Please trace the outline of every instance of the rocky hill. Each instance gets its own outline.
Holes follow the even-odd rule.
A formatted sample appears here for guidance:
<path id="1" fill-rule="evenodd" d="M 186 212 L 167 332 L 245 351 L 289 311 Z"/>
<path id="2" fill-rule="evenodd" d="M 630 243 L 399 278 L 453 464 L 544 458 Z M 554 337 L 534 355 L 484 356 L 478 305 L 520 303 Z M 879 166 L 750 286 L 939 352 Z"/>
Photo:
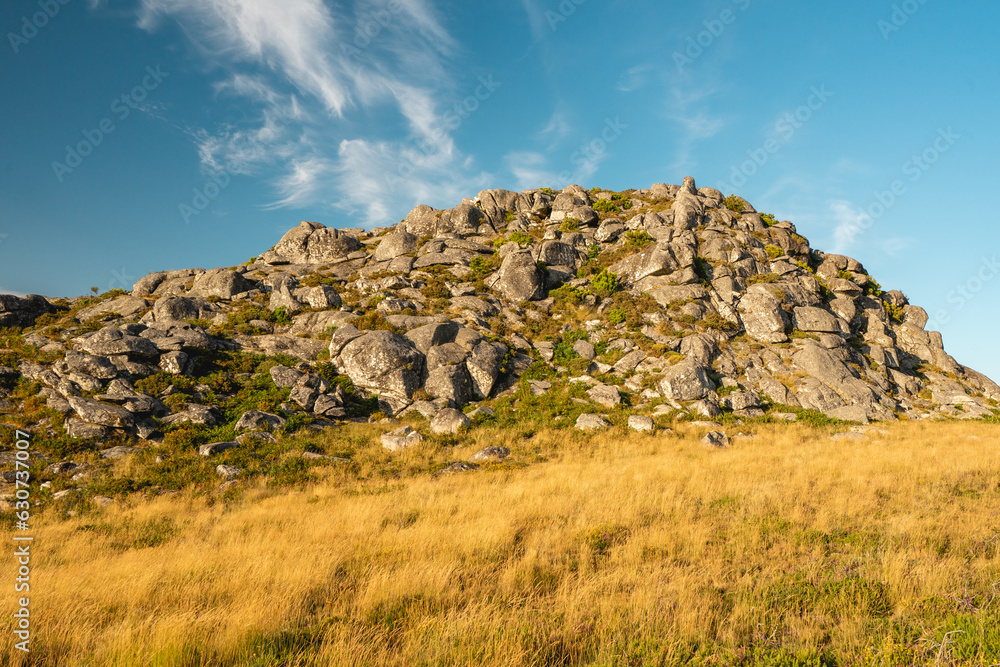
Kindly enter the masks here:
<path id="1" fill-rule="evenodd" d="M 940 333 L 924 331 L 928 314 L 896 290 L 886 292 L 856 259 L 815 251 L 792 223 L 758 212 L 745 199 L 700 187 L 688 176 L 683 183 L 617 193 L 570 186 L 561 192 L 489 190 L 446 211 L 419 205 L 395 227 L 364 231 L 304 222 L 287 232 L 274 247 L 239 267 L 158 272 L 140 279 L 131 291 L 65 300 L 0 296 L 0 326 L 5 327 L 0 356 L 0 422 L 34 429 L 58 460 L 77 450 L 103 449 L 110 457 L 182 431 L 207 450 L 239 446 L 247 437 L 274 438 L 271 432 L 418 412 L 430 421 L 428 431 L 448 432 L 549 395 L 551 419 L 582 428 L 602 428 L 614 416 L 644 430 L 677 418 L 795 419 L 804 415 L 850 421 L 996 417 L 1000 386 L 946 354 Z M 381 439 L 390 450 L 421 439 L 420 431 L 406 427 Z"/>

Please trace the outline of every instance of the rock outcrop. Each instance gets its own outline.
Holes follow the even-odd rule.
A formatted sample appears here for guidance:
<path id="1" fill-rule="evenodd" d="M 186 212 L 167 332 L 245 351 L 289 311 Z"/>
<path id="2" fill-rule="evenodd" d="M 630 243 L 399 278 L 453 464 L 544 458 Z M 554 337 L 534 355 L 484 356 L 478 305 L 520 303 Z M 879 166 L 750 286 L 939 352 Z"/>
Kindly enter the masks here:
<path id="1" fill-rule="evenodd" d="M 447 211 L 419 205 L 393 228 L 343 231 L 304 221 L 259 257 L 243 266 L 153 273 L 137 281 L 132 291 L 68 300 L 0 295 L 0 326 L 21 328 L 21 340 L 34 354 L 6 351 L 0 371 L 0 411 L 24 408 L 9 400 L 18 382 L 33 382 L 46 407 L 64 415 L 64 431 L 75 439 L 157 440 L 172 429 L 233 426 L 233 432 L 265 438 L 305 419 L 323 425 L 380 411 L 390 417 L 413 411 L 428 417 L 432 433 L 450 434 L 489 414 L 484 406 L 467 417 L 462 407 L 502 396 L 542 396 L 585 381 L 566 406 L 579 430 L 607 429 L 611 412 L 627 411 L 634 431 L 655 431 L 651 415 L 676 410 L 711 418 L 727 413 L 746 419 L 812 410 L 848 421 L 996 416 L 1000 386 L 947 355 L 940 333 L 925 330 L 928 314 L 897 291 L 884 291 L 858 261 L 812 249 L 792 223 L 758 212 L 746 201 L 685 180 L 681 183 L 611 194 L 571 186 L 560 192 L 487 190 Z M 381 439 L 393 451 L 420 443 L 421 434 L 401 428 Z M 246 395 L 257 401 L 233 412 Z"/>

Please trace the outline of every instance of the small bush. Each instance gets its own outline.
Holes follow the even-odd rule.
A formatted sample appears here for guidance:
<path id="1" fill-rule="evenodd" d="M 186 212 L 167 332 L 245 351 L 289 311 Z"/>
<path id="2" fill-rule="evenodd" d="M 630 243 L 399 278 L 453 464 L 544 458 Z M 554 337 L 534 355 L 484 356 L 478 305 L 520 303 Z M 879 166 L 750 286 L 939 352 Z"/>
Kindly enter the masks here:
<path id="1" fill-rule="evenodd" d="M 899 324 L 902 322 L 904 307 L 888 302 L 882 302 L 886 313 L 892 322 Z"/>
<path id="2" fill-rule="evenodd" d="M 502 262 L 498 254 L 488 256 L 478 255 L 471 260 L 469 265 L 472 273 L 472 280 L 482 279 L 488 276 L 498 269 Z"/>
<path id="3" fill-rule="evenodd" d="M 773 245 L 769 244 L 765 246 L 765 251 L 770 259 L 775 259 L 784 255 L 785 253 L 783 249 Z"/>
<path id="4" fill-rule="evenodd" d="M 570 217 L 566 217 L 560 226 L 560 231 L 564 233 L 570 233 L 579 231 L 580 227 L 580 220 L 576 218 Z"/>
<path id="5" fill-rule="evenodd" d="M 608 322 L 613 325 L 617 325 L 626 321 L 627 315 L 623 309 L 617 307 L 608 310 L 607 314 Z"/>
<path id="6" fill-rule="evenodd" d="M 516 243 L 519 245 L 525 245 L 533 243 L 533 238 L 526 233 L 522 231 L 515 231 L 508 237 L 508 241 Z"/>
<path id="7" fill-rule="evenodd" d="M 655 239 L 644 230 L 630 230 L 625 235 L 626 239 L 625 244 L 628 247 L 636 250 L 640 250 L 655 242 Z"/>
<path id="8" fill-rule="evenodd" d="M 724 201 L 725 207 L 731 211 L 738 214 L 743 212 L 745 206 L 743 200 L 739 197 L 735 195 L 729 195 Z"/>
<path id="9" fill-rule="evenodd" d="M 869 278 L 868 282 L 865 286 L 865 293 L 871 296 L 880 296 L 883 290 L 881 285 L 873 278 Z"/>
<path id="10" fill-rule="evenodd" d="M 599 200 L 594 203 L 592 207 L 596 212 L 608 214 L 618 212 L 619 210 L 618 206 L 611 200 Z"/>
<path id="11" fill-rule="evenodd" d="M 383 330 L 402 335 L 405 331 L 386 320 L 383 314 L 376 310 L 372 310 L 357 318 L 352 323 L 358 330 Z"/>
<path id="12" fill-rule="evenodd" d="M 770 227 L 774 225 L 778 222 L 774 216 L 770 214 L 766 213 L 759 213 L 760 216 L 766 227 Z"/>
<path id="13" fill-rule="evenodd" d="M 620 289 L 620 284 L 618 276 L 614 273 L 604 269 L 602 271 L 591 278 L 591 284 L 592 288 L 597 295 L 604 297 L 610 296 Z"/>
<path id="14" fill-rule="evenodd" d="M 780 276 L 776 273 L 770 272 L 771 273 L 759 274 L 751 277 L 747 279 L 747 284 L 749 285 L 762 283 L 767 284 L 778 282 L 780 280 Z"/>

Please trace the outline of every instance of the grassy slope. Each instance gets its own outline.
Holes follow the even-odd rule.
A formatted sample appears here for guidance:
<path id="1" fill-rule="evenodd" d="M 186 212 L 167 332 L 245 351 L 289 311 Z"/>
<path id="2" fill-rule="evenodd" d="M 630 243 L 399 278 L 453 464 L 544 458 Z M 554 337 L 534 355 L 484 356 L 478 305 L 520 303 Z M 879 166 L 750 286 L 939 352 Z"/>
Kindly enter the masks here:
<path id="1" fill-rule="evenodd" d="M 590 437 L 567 431 L 546 431 L 525 442 L 483 426 L 453 453 L 457 461 L 489 443 L 507 440 L 525 468 L 511 465 L 453 476 L 406 475 L 391 483 L 352 481 L 337 467 L 319 468 L 321 481 L 306 488 L 275 490 L 258 481 L 228 503 L 189 493 L 142 499 L 64 520 L 44 514 L 36 534 L 32 594 L 35 665 L 858 665 L 990 665 L 1000 662 L 1000 528 L 1000 466 L 996 425 L 900 423 L 876 441 L 831 441 L 827 431 L 798 426 L 761 426 L 754 440 L 737 440 L 730 450 L 714 451 L 698 445 L 698 430 L 662 437 L 626 435 L 620 430 Z M 13 596 L 2 596 L 3 633 L 9 631 Z M 19 664 L 8 641 L 2 661 Z M 420 451 L 401 454 L 421 461 Z"/>

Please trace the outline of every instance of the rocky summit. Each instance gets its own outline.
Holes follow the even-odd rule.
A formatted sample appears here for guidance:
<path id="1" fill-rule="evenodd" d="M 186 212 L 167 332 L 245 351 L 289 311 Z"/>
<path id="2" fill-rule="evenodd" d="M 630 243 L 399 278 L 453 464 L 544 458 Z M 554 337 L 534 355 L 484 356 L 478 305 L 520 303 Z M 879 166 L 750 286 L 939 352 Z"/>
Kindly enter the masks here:
<path id="1" fill-rule="evenodd" d="M 70 299 L 0 296 L 0 320 L 9 335 L 0 365 L 0 407 L 6 414 L 37 415 L 34 423 L 69 439 L 114 440 L 120 446 L 138 446 L 186 424 L 219 429 L 227 438 L 282 429 L 420 412 L 434 433 L 453 433 L 492 407 L 471 405 L 508 395 L 507 408 L 516 409 L 518 396 L 538 396 L 566 388 L 567 428 L 604 429 L 608 411 L 626 411 L 637 429 L 652 430 L 650 416 L 677 419 L 715 418 L 730 413 L 741 419 L 794 419 L 805 414 L 853 422 L 900 419 L 991 418 L 997 414 L 1000 386 L 949 356 L 939 333 L 925 330 L 928 314 L 898 290 L 885 291 L 857 260 L 813 249 L 791 222 L 777 220 L 740 197 L 697 186 L 690 176 L 679 185 L 656 184 L 648 189 L 613 192 L 570 186 L 560 192 L 487 190 L 447 211 L 418 205 L 394 228 L 331 229 L 315 222 L 301 222 L 264 253 L 241 266 L 152 273 L 130 290 Z M 406 427 L 383 438 L 393 451 L 422 439 L 419 431 Z"/>

